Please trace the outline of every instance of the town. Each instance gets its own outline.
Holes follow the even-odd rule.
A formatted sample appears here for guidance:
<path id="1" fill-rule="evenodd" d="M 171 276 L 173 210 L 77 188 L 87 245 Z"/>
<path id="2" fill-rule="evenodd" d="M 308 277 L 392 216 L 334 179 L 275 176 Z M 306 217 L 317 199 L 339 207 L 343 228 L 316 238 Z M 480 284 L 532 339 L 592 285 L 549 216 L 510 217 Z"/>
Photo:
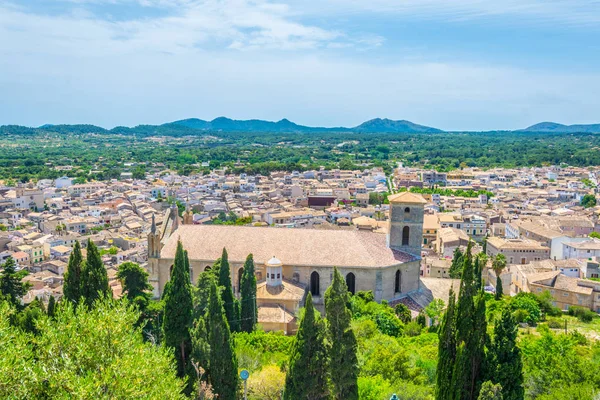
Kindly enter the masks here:
<path id="1" fill-rule="evenodd" d="M 77 184 L 68 177 L 0 187 L 0 263 L 12 257 L 18 268 L 29 272 L 23 279 L 31 285 L 22 302 L 58 300 L 62 297 L 63 277 L 74 242 L 79 242 L 84 249 L 89 239 L 99 248 L 114 297 L 122 296 L 121 282 L 117 278 L 117 267 L 124 262 L 136 262 L 149 271 L 155 297 L 159 297 L 161 288 L 152 265 L 153 252 L 160 258 L 160 246 L 150 239 L 152 232 L 164 232 L 167 225 L 243 226 L 262 229 L 253 232 L 274 232 L 268 241 L 288 230 L 335 231 L 342 235 L 352 231 L 388 235 L 390 206 L 388 194 L 409 192 L 424 198 L 421 247 L 415 251 L 420 263 L 418 276 L 410 285 L 405 277 L 405 286 L 379 297 L 391 302 L 403 302 L 416 315 L 436 297 L 448 302 L 448 291 L 457 282 L 452 275 L 452 261 L 457 252 L 464 252 L 471 241 L 473 254 L 485 253 L 487 261 L 483 276 L 487 292 L 495 292 L 500 281 L 503 294 L 550 291 L 555 306 L 563 310 L 578 305 L 600 313 L 600 205 L 596 206 L 600 168 L 554 167 L 507 169 L 466 168 L 446 173 L 407 167 L 399 164 L 387 177 L 381 167 L 358 170 L 324 169 L 300 172 L 273 172 L 267 175 L 230 174 L 226 168 L 213 170 L 203 175 L 182 176 L 171 170 L 150 169 L 144 180 L 133 179 L 131 172 L 123 172 L 118 180 Z M 285 301 L 267 295 L 259 312 L 259 323 L 293 333 L 295 316 L 306 288 L 311 290 L 314 298 L 327 288 L 330 279 L 299 276 L 299 271 L 283 269 L 283 277 L 292 287 L 295 297 L 282 314 L 268 308 L 275 302 L 280 307 Z M 375 278 L 358 278 L 355 271 L 345 277 L 350 290 L 376 290 Z M 272 257 L 285 266 L 293 261 L 283 258 L 281 249 L 278 254 L 268 254 L 257 265 L 256 274 L 259 285 L 270 277 L 264 265 Z M 234 292 L 239 293 L 240 272 L 233 265 L 231 273 Z M 492 261 L 500 255 L 505 257 L 505 266 L 494 269 Z M 239 269 L 246 254 L 258 249 L 240 249 Z M 345 249 L 330 247 L 330 253 L 335 254 Z M 343 246 L 337 241 L 330 246 Z"/>

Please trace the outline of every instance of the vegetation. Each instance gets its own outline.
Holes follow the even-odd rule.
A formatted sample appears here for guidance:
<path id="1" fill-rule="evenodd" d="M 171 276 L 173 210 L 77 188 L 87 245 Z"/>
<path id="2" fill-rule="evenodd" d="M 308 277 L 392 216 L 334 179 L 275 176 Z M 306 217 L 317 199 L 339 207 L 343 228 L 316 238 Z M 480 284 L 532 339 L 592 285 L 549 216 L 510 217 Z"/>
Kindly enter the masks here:
<path id="1" fill-rule="evenodd" d="M 32 128 L 9 126 L 0 126 L 0 176 L 23 182 L 39 179 L 55 179 L 65 174 L 79 182 L 120 178 L 121 172 L 132 172 L 134 179 L 142 179 L 148 175 L 168 168 L 185 175 L 208 172 L 208 168 L 200 166 L 203 161 L 210 161 L 210 168 L 228 167 L 232 172 L 242 172 L 267 174 L 275 170 L 298 171 L 324 168 L 362 168 L 367 165 L 383 167 L 388 174 L 397 161 L 401 161 L 407 166 L 416 166 L 443 171 L 476 166 L 483 168 L 500 167 L 525 167 L 566 164 L 576 166 L 600 165 L 600 153 L 596 150 L 600 143 L 600 136 L 588 133 L 573 134 L 522 132 L 418 133 L 290 132 L 210 132 L 170 124 L 162 126 L 117 127 L 109 131 L 89 125 L 61 125 Z M 73 166 L 67 172 L 56 167 Z"/>

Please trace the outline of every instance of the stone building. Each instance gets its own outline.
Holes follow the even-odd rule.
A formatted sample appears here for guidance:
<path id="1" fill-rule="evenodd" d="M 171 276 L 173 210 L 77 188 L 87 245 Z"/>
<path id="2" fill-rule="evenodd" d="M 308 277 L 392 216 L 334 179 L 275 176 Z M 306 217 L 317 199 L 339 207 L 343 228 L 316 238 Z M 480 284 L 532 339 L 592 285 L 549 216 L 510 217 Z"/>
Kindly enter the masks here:
<path id="1" fill-rule="evenodd" d="M 357 230 L 323 230 L 236 226 L 181 224 L 176 207 L 170 208 L 160 229 L 153 223 L 148 238 L 148 268 L 155 298 L 161 296 L 165 285 L 168 281 L 178 239 L 189 253 L 191 278 L 195 283 L 200 273 L 211 267 L 220 256 L 223 248 L 227 249 L 234 292 L 238 295 L 244 262 L 248 254 L 253 253 L 259 285 L 266 280 L 266 263 L 275 255 L 281 262 L 282 278 L 296 285 L 301 285 L 311 291 L 314 303 L 318 306 L 323 304 L 323 296 L 332 279 L 334 265 L 339 268 L 351 292 L 372 290 L 377 300 L 391 300 L 402 297 L 419 289 L 421 246 L 423 239 L 423 218 L 425 201 L 421 195 L 405 192 L 390 196 L 390 225 L 387 235 Z"/>

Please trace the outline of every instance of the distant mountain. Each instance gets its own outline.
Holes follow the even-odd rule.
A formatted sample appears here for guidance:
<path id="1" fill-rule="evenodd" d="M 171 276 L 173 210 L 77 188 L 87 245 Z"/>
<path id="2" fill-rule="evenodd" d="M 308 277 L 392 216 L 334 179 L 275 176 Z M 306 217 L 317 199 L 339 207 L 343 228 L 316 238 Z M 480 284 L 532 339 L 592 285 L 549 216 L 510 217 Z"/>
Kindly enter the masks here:
<path id="1" fill-rule="evenodd" d="M 356 127 L 352 128 L 353 131 L 358 132 L 382 132 L 415 133 L 439 133 L 444 131 L 434 128 L 420 125 L 404 120 L 395 121 L 395 120 L 377 118 L 365 122 Z"/>
<path id="2" fill-rule="evenodd" d="M 542 122 L 531 126 L 525 129 L 519 130 L 521 132 L 542 132 L 565 133 L 600 133 L 600 124 L 591 124 L 585 125 L 581 124 L 573 125 L 565 125 L 557 123 L 551 122 Z"/>
<path id="3" fill-rule="evenodd" d="M 402 120 L 398 121 L 377 118 L 363 123 L 353 128 L 337 127 L 330 128 L 320 127 L 311 127 L 296 124 L 286 119 L 275 122 L 260 120 L 234 120 L 224 117 L 220 117 L 211 121 L 207 121 L 198 119 L 188 119 L 177 121 L 163 125 L 164 126 L 183 126 L 195 129 L 220 131 L 261 132 L 314 132 L 318 131 L 374 133 L 376 132 L 407 133 L 437 133 L 442 131 L 438 129 L 415 124 L 409 121 Z"/>
<path id="4" fill-rule="evenodd" d="M 304 126 L 296 124 L 286 119 L 275 122 L 255 119 L 247 120 L 235 120 L 224 117 L 218 117 L 211 121 L 207 121 L 194 118 L 175 121 L 162 126 L 184 126 L 189 128 L 216 131 L 241 132 L 303 132 L 326 131 L 348 131 L 348 128 L 335 128 L 313 127 Z"/>

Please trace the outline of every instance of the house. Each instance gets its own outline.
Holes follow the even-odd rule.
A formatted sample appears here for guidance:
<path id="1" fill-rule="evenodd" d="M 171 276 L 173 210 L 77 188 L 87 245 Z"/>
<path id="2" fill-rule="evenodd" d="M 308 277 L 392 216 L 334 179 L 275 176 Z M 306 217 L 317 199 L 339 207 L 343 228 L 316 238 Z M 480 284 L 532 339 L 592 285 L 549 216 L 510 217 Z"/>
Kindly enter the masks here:
<path id="1" fill-rule="evenodd" d="M 600 257 L 600 239 L 591 238 L 581 242 L 569 242 L 563 243 L 563 251 L 565 258 L 569 258 L 588 259 L 594 257 Z"/>
<path id="2" fill-rule="evenodd" d="M 527 264 L 531 262 L 550 258 L 550 248 L 547 247 L 536 241 L 527 239 L 507 239 L 496 237 L 491 237 L 487 239 L 487 250 L 486 254 L 491 257 L 494 257 L 499 254 L 503 254 L 506 258 L 508 264 Z"/>

